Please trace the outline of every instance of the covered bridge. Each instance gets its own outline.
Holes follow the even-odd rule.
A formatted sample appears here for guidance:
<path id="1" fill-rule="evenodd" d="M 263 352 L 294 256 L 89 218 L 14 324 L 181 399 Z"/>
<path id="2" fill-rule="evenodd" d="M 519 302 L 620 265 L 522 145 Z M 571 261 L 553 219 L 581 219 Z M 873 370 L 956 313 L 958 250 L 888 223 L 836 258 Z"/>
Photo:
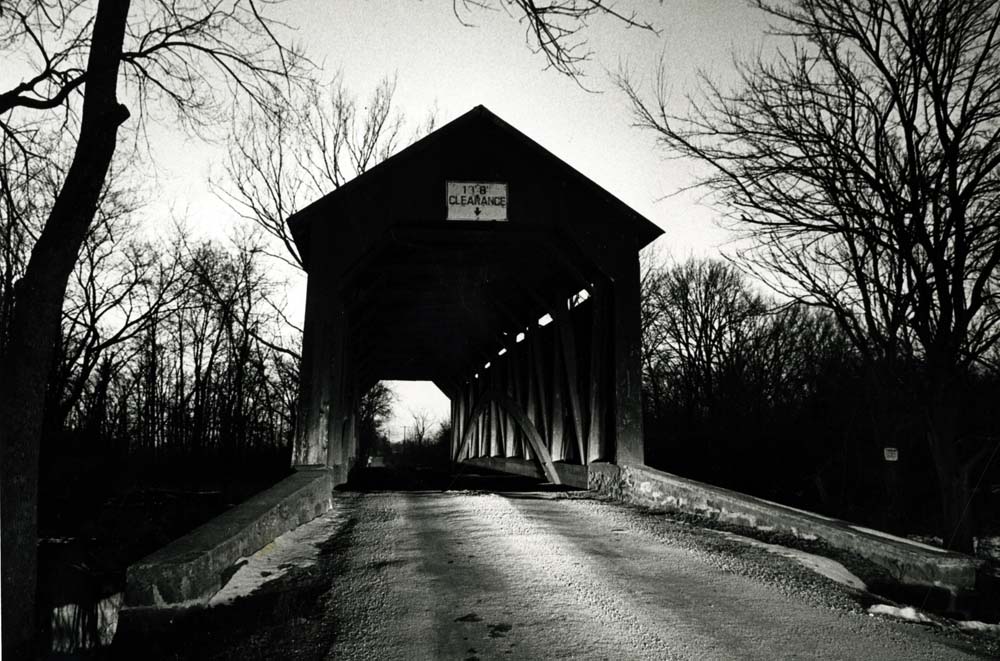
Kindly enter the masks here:
<path id="1" fill-rule="evenodd" d="M 308 272 L 299 421 L 292 464 L 333 468 L 335 483 L 343 483 L 358 454 L 356 413 L 361 395 L 379 380 L 430 380 L 451 399 L 452 455 L 456 461 L 471 460 L 507 470 L 544 472 L 552 481 L 585 482 L 579 469 L 594 461 L 639 464 L 643 463 L 638 251 L 662 233 L 658 227 L 485 108 L 480 105 L 292 216 L 288 221 Z"/>
<path id="2" fill-rule="evenodd" d="M 282 533 L 332 508 L 331 483 L 343 483 L 358 456 L 356 415 L 361 395 L 380 379 L 431 380 L 450 398 L 452 406 L 452 455 L 453 459 L 605 491 L 629 502 L 765 524 L 793 535 L 806 529 L 837 547 L 861 553 L 903 583 L 968 589 L 976 583 L 976 562 L 970 558 L 919 547 L 847 524 L 643 467 L 638 251 L 661 233 L 657 227 L 481 106 L 476 108 L 293 216 L 289 221 L 309 273 L 299 423 L 292 462 L 300 471 L 128 568 L 125 620 L 142 617 L 143 609 L 206 602 L 228 578 L 232 567 Z"/>

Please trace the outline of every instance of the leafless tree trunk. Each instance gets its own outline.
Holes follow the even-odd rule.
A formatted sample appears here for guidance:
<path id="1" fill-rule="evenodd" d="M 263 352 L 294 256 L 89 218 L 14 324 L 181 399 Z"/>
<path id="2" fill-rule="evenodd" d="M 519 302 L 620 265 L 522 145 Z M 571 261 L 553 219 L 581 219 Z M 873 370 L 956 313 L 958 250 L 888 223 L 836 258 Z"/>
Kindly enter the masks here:
<path id="1" fill-rule="evenodd" d="M 425 410 L 415 411 L 411 411 L 412 424 L 410 427 L 411 431 L 409 440 L 420 446 L 425 444 L 430 439 L 430 431 L 433 425 L 432 416 L 428 411 Z"/>
<path id="2" fill-rule="evenodd" d="M 141 111 L 150 100 L 163 99 L 192 121 L 205 118 L 218 98 L 209 73 L 192 61 L 202 59 L 252 98 L 262 101 L 270 80 L 288 75 L 290 61 L 254 5 L 222 8 L 210 3 L 144 3 L 137 11 L 135 31 L 128 31 L 129 0 L 100 0 L 93 16 L 82 16 L 91 6 L 54 0 L 47 2 L 20 2 L 5 7 L 0 19 L 0 48 L 34 48 L 38 69 L 32 77 L 0 93 L 0 131 L 25 151 L 22 116 L 59 110 L 76 127 L 76 98 L 83 91 L 73 158 L 16 289 L 1 363 L 5 377 L 0 386 L 0 442 L 2 446 L 3 586 L 4 602 L 20 604 L 18 609 L 3 609 L 3 650 L 12 657 L 24 654 L 34 633 L 36 514 L 39 445 L 47 378 L 52 366 L 67 283 L 94 215 L 116 148 L 119 128 L 130 115 L 118 99 L 120 82 L 136 94 Z M 276 50 L 277 60 L 266 59 Z"/>
<path id="3" fill-rule="evenodd" d="M 36 575 L 36 505 L 39 442 L 47 377 L 51 368 L 66 285 L 97 205 L 97 201 L 115 149 L 118 128 L 129 113 L 116 99 L 117 80 L 129 2 L 101 2 L 94 20 L 92 43 L 87 68 L 90 73 L 86 86 L 76 155 L 16 291 L 9 340 L 2 359 L 4 378 L 0 384 L 0 436 L 2 444 L 4 556 L 3 591 L 7 603 L 18 603 L 21 607 L 4 609 L 4 646 L 12 656 L 24 654 L 33 634 Z"/>

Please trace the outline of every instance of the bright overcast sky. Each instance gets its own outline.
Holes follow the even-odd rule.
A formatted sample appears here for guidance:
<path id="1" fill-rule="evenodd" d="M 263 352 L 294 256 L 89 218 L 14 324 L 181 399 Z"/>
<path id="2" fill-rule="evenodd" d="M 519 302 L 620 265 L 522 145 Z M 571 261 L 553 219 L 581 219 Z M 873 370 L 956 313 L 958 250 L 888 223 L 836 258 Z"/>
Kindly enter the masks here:
<path id="1" fill-rule="evenodd" d="M 692 182 L 691 166 L 683 161 L 666 161 L 654 149 L 653 136 L 630 127 L 630 111 L 621 94 L 610 84 L 607 73 L 626 61 L 639 80 L 648 83 L 660 56 L 666 61 L 674 107 L 683 113 L 686 94 L 695 92 L 698 69 L 723 82 L 731 71 L 732 53 L 753 53 L 762 39 L 765 23 L 758 13 L 739 0 L 680 0 L 617 2 L 622 11 L 633 5 L 662 32 L 658 35 L 634 29 L 624 30 L 613 19 L 595 19 L 585 34 L 594 53 L 584 84 L 602 93 L 590 93 L 554 71 L 544 71 L 545 59 L 526 48 L 524 28 L 502 12 L 469 11 L 463 17 L 478 27 L 465 27 L 456 19 L 449 0 L 290 0 L 278 14 L 297 31 L 295 39 L 329 79 L 339 70 L 347 87 L 363 99 L 384 75 L 398 75 L 397 106 L 416 123 L 436 106 L 439 126 L 482 104 L 659 225 L 667 234 L 658 243 L 666 257 L 717 255 L 727 236 L 714 225 L 717 214 L 700 201 L 702 193 L 690 192 L 660 200 Z M 170 207 L 189 218 L 191 226 L 215 235 L 225 234 L 234 224 L 233 214 L 210 193 L 206 182 L 210 171 L 218 174 L 220 151 L 179 135 L 162 139 L 154 146 L 163 193 L 151 211 L 157 215 Z M 424 388 L 407 388 L 392 424 L 398 427 L 410 420 L 407 410 L 427 409 L 446 418 L 447 401 Z M 290 296 L 293 309 L 304 305 L 300 290 Z"/>
<path id="2" fill-rule="evenodd" d="M 296 30 L 295 39 L 329 79 L 340 70 L 348 88 L 363 99 L 384 75 L 398 75 L 397 107 L 416 123 L 436 106 L 439 126 L 481 103 L 662 227 L 668 235 L 659 243 L 671 257 L 714 254 L 726 239 L 716 227 L 712 210 L 699 203 L 700 193 L 692 192 L 657 201 L 693 181 L 688 163 L 664 160 L 655 150 L 652 135 L 630 127 L 630 109 L 604 73 L 617 70 L 620 62 L 627 62 L 639 81 L 649 81 L 658 58 L 664 57 L 670 75 L 672 99 L 679 112 L 686 106 L 685 95 L 695 90 L 694 74 L 700 69 L 723 81 L 729 73 L 732 52 L 751 52 L 762 37 L 764 23 L 757 13 L 738 0 L 670 0 L 633 3 L 662 32 L 659 36 L 635 29 L 624 30 L 613 19 L 595 19 L 585 33 L 594 56 L 584 83 L 601 93 L 590 93 L 554 71 L 544 71 L 545 60 L 525 47 L 524 28 L 501 11 L 470 11 L 462 15 L 478 27 L 463 27 L 453 13 L 449 0 L 289 0 L 277 13 Z M 219 174 L 220 149 L 207 148 L 193 138 L 165 135 L 154 148 L 165 194 L 158 199 L 187 215 L 195 226 L 223 230 L 233 224 L 232 213 L 209 193 L 206 182 L 209 171 Z M 628 8 L 629 2 L 620 0 L 618 8 Z"/>

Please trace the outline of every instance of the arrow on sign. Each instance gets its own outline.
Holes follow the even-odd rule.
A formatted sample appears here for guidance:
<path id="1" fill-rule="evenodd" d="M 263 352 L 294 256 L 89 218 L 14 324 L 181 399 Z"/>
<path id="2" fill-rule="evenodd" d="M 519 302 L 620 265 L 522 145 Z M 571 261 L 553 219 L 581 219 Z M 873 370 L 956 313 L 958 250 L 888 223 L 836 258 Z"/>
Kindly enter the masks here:
<path id="1" fill-rule="evenodd" d="M 478 218 L 481 213 L 481 209 L 477 206 L 474 210 L 474 212 L 477 218 Z"/>

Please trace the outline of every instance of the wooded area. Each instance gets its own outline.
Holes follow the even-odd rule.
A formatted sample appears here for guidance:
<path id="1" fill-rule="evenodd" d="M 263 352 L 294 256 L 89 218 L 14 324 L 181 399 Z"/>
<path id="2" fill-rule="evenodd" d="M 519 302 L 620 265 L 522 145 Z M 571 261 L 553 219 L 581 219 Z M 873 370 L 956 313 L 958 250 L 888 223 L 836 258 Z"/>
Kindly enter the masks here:
<path id="1" fill-rule="evenodd" d="M 648 257 L 643 269 L 643 371 L 648 465 L 798 507 L 903 534 L 919 534 L 948 541 L 956 531 L 942 511 L 934 459 L 924 435 L 925 416 L 917 384 L 920 366 L 913 366 L 914 374 L 889 386 L 874 379 L 871 369 L 829 312 L 799 303 L 767 296 L 733 264 L 713 259 L 664 264 Z M 962 423 L 963 434 L 984 440 L 995 438 L 1000 421 L 991 403 L 1000 397 L 1000 373 L 984 368 L 971 377 L 963 394 L 967 406 Z M 998 466 L 979 464 L 978 487 L 968 508 L 969 526 L 980 535 L 999 526 L 995 515 L 997 496 L 989 487 L 1000 480 Z M 898 461 L 886 461 L 885 448 L 896 448 Z"/>
<path id="2" fill-rule="evenodd" d="M 729 87 L 703 77 L 700 93 L 692 96 L 685 115 L 668 111 L 668 73 L 661 67 L 650 95 L 640 91 L 625 72 L 618 83 L 631 102 L 637 125 L 651 131 L 667 154 L 688 158 L 704 168 L 702 180 L 742 243 L 736 261 L 787 300 L 809 305 L 828 314 L 860 363 L 858 388 L 874 405 L 867 414 L 884 445 L 905 428 L 907 438 L 920 438 L 935 472 L 946 545 L 967 552 L 973 551 L 973 505 L 983 502 L 977 491 L 1000 443 L 1000 424 L 983 405 L 995 380 L 1000 332 L 1000 122 L 1000 3 L 988 0 L 946 2 L 805 0 L 783 3 L 753 2 L 772 21 L 775 40 L 771 51 L 735 61 L 735 82 Z"/>

